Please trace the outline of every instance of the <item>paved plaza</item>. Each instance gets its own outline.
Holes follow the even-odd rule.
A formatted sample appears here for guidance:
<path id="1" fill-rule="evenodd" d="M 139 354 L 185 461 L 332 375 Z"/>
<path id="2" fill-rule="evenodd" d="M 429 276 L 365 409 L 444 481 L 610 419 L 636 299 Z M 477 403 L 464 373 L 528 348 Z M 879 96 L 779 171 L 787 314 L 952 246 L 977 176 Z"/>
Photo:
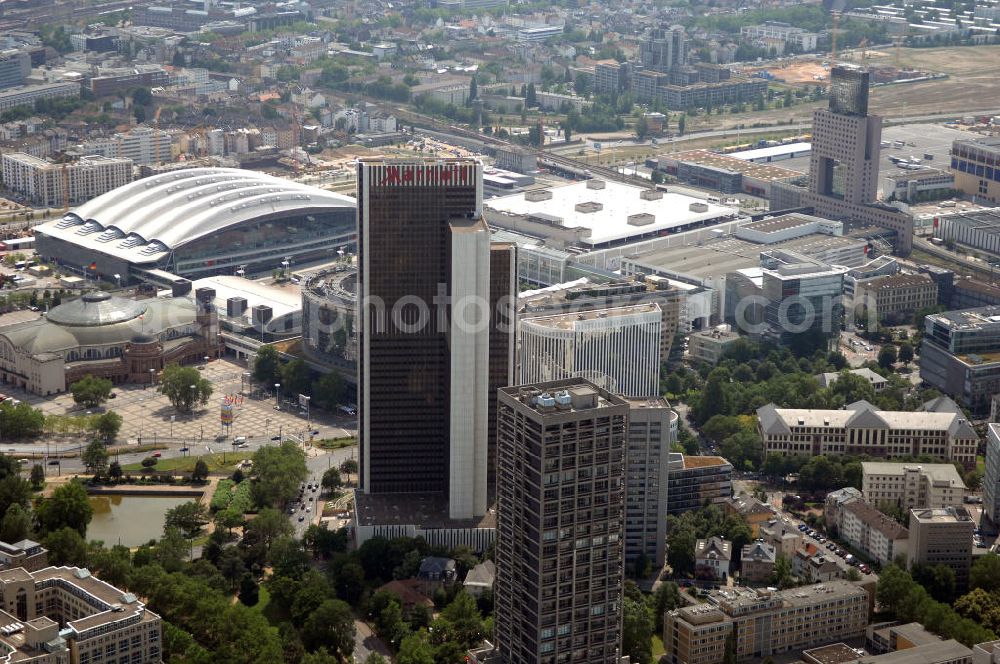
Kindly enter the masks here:
<path id="1" fill-rule="evenodd" d="M 314 407 L 308 419 L 296 403 L 297 395 L 282 395 L 281 409 L 277 410 L 273 392 L 251 397 L 252 387 L 243 376 L 247 370 L 244 364 L 227 358 L 211 361 L 199 367 L 203 375 L 212 382 L 214 390 L 207 406 L 197 406 L 194 413 L 178 413 L 165 396 L 149 385 L 119 385 L 114 388 L 115 398 L 107 401 L 104 407 L 120 414 L 124 420 L 118 441 L 130 443 L 207 444 L 232 441 L 234 437 L 244 436 L 252 443 L 260 443 L 278 435 L 308 440 L 311 431 L 317 431 L 316 440 L 354 435 L 355 421 L 336 418 Z M 46 414 L 64 415 L 85 413 L 74 402 L 69 392 L 47 398 L 26 393 L 21 390 L 12 390 L 11 395 L 41 409 Z M 231 427 L 223 428 L 221 424 L 221 404 L 226 395 L 240 396 L 242 390 L 246 395 L 233 406 L 234 421 Z"/>

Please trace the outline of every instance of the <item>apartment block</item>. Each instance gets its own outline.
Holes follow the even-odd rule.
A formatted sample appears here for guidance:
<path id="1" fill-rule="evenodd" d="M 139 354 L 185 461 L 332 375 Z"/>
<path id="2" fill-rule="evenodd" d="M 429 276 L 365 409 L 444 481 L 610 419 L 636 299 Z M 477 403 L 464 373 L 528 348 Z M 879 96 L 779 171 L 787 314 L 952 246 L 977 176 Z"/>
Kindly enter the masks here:
<path id="1" fill-rule="evenodd" d="M 953 464 L 914 464 L 883 462 L 862 462 L 862 491 L 869 502 L 875 505 L 895 505 L 905 509 L 918 508 L 931 508 L 961 505 L 967 489 L 961 476 Z"/>
<path id="2" fill-rule="evenodd" d="M 624 400 L 582 379 L 568 379 L 498 390 L 498 484 L 496 566 L 496 654 L 504 664 L 551 664 L 567 661 L 607 664 L 620 659 L 624 570 L 625 462 L 629 404 Z"/>
<path id="3" fill-rule="evenodd" d="M 35 664 L 133 664 L 157 664 L 162 662 L 161 618 L 148 610 L 136 596 L 114 587 L 94 577 L 87 569 L 72 567 L 49 567 L 32 572 L 19 567 L 0 571 L 0 643 L 7 660 Z"/>
<path id="4" fill-rule="evenodd" d="M 950 461 L 957 461 L 970 468 L 974 465 L 979 437 L 968 422 L 957 413 L 882 411 L 864 400 L 847 405 L 841 410 L 783 409 L 771 404 L 757 409 L 758 429 L 762 438 L 765 456 L 771 454 L 804 456 L 831 455 L 864 455 L 884 458 L 927 455 Z"/>
<path id="5" fill-rule="evenodd" d="M 890 563 L 899 555 L 907 552 L 909 534 L 906 527 L 881 512 L 871 504 L 859 497 L 842 501 L 832 498 L 828 494 L 825 514 L 827 527 L 837 533 L 839 538 L 860 552 L 868 558 L 883 565 Z"/>
<path id="6" fill-rule="evenodd" d="M 713 591 L 709 593 L 707 602 L 670 611 L 664 615 L 663 642 L 669 664 L 717 664 L 724 660 L 726 638 L 735 630 L 737 659 L 741 661 L 802 649 L 810 646 L 857 638 L 863 635 L 868 622 L 868 593 L 860 587 L 842 579 L 783 591 L 742 588 Z"/>
<path id="7" fill-rule="evenodd" d="M 625 559 L 630 565 L 643 556 L 658 569 L 664 564 L 665 554 L 666 518 L 668 499 L 668 472 L 670 448 L 676 438 L 678 416 L 663 398 L 629 399 L 630 410 L 628 427 L 625 502 Z"/>
<path id="8" fill-rule="evenodd" d="M 782 22 L 768 21 L 760 25 L 746 26 L 741 27 L 741 36 L 748 40 L 761 41 L 778 40 L 782 42 L 795 44 L 802 51 L 807 52 L 816 51 L 818 35 Z"/>
<path id="9" fill-rule="evenodd" d="M 858 283 L 855 292 L 854 301 L 855 315 L 860 315 L 860 308 L 865 307 L 869 312 L 873 312 L 879 322 L 891 324 L 912 321 L 913 314 L 918 310 L 936 305 L 938 301 L 938 287 L 936 282 L 927 274 L 899 274 L 880 277 Z"/>
<path id="10" fill-rule="evenodd" d="M 167 132 L 147 127 L 137 127 L 125 133 L 117 133 L 108 138 L 91 140 L 84 143 L 80 146 L 81 150 L 87 154 L 95 154 L 113 158 L 124 158 L 131 159 L 136 165 L 151 165 L 172 160 L 172 138 Z"/>
<path id="11" fill-rule="evenodd" d="M 721 505 L 732 496 L 732 465 L 722 457 L 712 456 L 691 456 L 671 452 L 668 458 L 668 494 L 667 515 L 674 515 L 713 504 Z"/>
<path id="12" fill-rule="evenodd" d="M 1000 392 L 1000 357 L 996 356 L 1000 348 L 1000 306 L 986 306 L 977 308 L 943 312 L 925 317 L 924 335 L 919 354 L 920 378 L 950 397 L 958 400 L 975 415 L 985 414 L 989 409 L 992 396 Z"/>
<path id="13" fill-rule="evenodd" d="M 909 515 L 909 541 L 907 559 L 910 566 L 917 564 L 928 566 L 944 565 L 953 569 L 956 574 L 956 588 L 961 592 L 968 586 L 968 576 L 971 565 L 973 533 L 976 527 L 976 523 L 967 510 L 961 507 L 911 509 Z"/>
<path id="14" fill-rule="evenodd" d="M 761 539 L 744 546 L 741 551 L 740 574 L 740 581 L 744 583 L 768 583 L 773 575 L 776 559 L 778 554 L 774 546 L 766 543 Z"/>
<path id="15" fill-rule="evenodd" d="M 133 178 L 133 160 L 98 156 L 85 156 L 70 164 L 58 164 L 23 153 L 8 153 L 0 158 L 4 186 L 23 195 L 34 205 L 52 207 L 81 204 L 93 198 L 131 182 Z"/>
<path id="16" fill-rule="evenodd" d="M 774 548 L 778 555 L 790 559 L 803 543 L 803 536 L 794 523 L 781 519 L 771 519 L 765 524 L 760 525 L 759 532 L 762 542 Z"/>

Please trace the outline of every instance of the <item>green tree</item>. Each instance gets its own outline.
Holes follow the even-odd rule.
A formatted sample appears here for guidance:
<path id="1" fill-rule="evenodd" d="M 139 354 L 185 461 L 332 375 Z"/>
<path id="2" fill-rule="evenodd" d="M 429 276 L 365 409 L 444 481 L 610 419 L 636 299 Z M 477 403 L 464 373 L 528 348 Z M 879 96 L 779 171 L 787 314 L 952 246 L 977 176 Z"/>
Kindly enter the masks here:
<path id="1" fill-rule="evenodd" d="M 694 551 L 697 539 L 694 532 L 687 528 L 676 528 L 671 530 L 667 540 L 667 561 L 676 576 L 693 573 L 695 560 Z"/>
<path id="2" fill-rule="evenodd" d="M 912 345 L 908 342 L 903 342 L 899 345 L 898 356 L 898 361 L 907 366 L 914 358 L 914 350 Z"/>
<path id="3" fill-rule="evenodd" d="M 312 393 L 317 405 L 331 412 L 335 411 L 345 394 L 345 382 L 339 371 L 332 370 L 319 378 L 313 386 Z"/>
<path id="4" fill-rule="evenodd" d="M 34 438 L 42 435 L 44 424 L 44 415 L 41 410 L 36 409 L 24 402 L 14 405 L 10 404 L 11 399 L 0 403 L 0 438 L 9 439 Z"/>
<path id="5" fill-rule="evenodd" d="M 243 605 L 251 607 L 256 605 L 259 600 L 259 589 L 258 585 L 254 580 L 252 576 L 248 574 L 244 574 L 240 582 L 238 598 Z"/>
<path id="6" fill-rule="evenodd" d="M 474 74 L 471 79 L 468 97 L 468 102 L 470 103 L 476 99 L 478 95 L 478 89 L 477 78 Z"/>
<path id="7" fill-rule="evenodd" d="M 76 482 L 71 482 L 56 488 L 50 497 L 41 501 L 37 510 L 38 521 L 43 533 L 49 533 L 65 528 L 71 528 L 77 531 L 83 538 L 86 534 L 87 527 L 93 515 L 93 510 L 89 502 L 86 491 L 82 485 Z"/>
<path id="8" fill-rule="evenodd" d="M 892 344 L 884 344 L 879 351 L 877 359 L 879 366 L 885 369 L 891 370 L 897 359 L 897 354 L 896 347 Z"/>
<path id="9" fill-rule="evenodd" d="M 663 632 L 663 616 L 665 612 L 679 607 L 683 605 L 678 586 L 672 582 L 663 582 L 657 589 L 653 598 L 653 613 L 655 622 L 654 633 L 659 634 Z"/>
<path id="10" fill-rule="evenodd" d="M 209 468 L 207 464 L 204 460 L 199 458 L 196 462 L 190 479 L 194 482 L 203 482 L 207 480 L 209 473 Z"/>
<path id="11" fill-rule="evenodd" d="M 980 557 L 974 562 L 971 568 L 969 576 L 969 585 L 971 589 L 980 588 L 990 593 L 995 593 L 1000 590 L 1000 557 L 996 554 L 991 553 Z M 12 541 L 5 538 L 4 541 Z"/>
<path id="12" fill-rule="evenodd" d="M 640 664 L 649 664 L 652 660 L 652 647 L 653 621 L 648 608 L 644 601 L 639 601 L 626 597 L 623 602 L 623 654 L 629 656 L 632 662 Z"/>
<path id="13" fill-rule="evenodd" d="M 121 466 L 118 461 L 114 461 L 109 465 L 108 472 L 108 477 L 112 480 L 116 482 L 120 480 L 123 475 L 123 471 Z"/>
<path id="14" fill-rule="evenodd" d="M 534 83 L 528 83 L 526 91 L 525 102 L 525 108 L 531 108 L 538 106 L 536 91 Z"/>
<path id="15" fill-rule="evenodd" d="M 92 375 L 88 375 L 70 386 L 70 391 L 72 395 L 74 402 L 87 408 L 94 408 L 105 402 L 109 397 L 113 387 L 112 381 L 108 379 L 96 377 Z"/>
<path id="16" fill-rule="evenodd" d="M 45 471 L 43 465 L 35 463 L 32 467 L 30 475 L 30 480 L 32 487 L 35 491 L 39 491 L 44 487 L 45 481 Z M 3 540 L 7 542 L 11 540 Z"/>
<path id="17" fill-rule="evenodd" d="M 269 550 L 272 543 L 279 537 L 291 535 L 294 531 L 291 524 L 284 513 L 272 508 L 264 508 L 259 511 L 257 516 L 248 523 L 246 530 L 259 536 L 265 547 L 265 551 Z"/>
<path id="18" fill-rule="evenodd" d="M 0 541 L 11 543 L 20 541 L 26 538 L 31 534 L 32 526 L 32 517 L 30 511 L 23 506 L 15 503 L 9 506 L 0 523 Z"/>
<path id="19" fill-rule="evenodd" d="M 280 364 L 277 349 L 272 345 L 262 345 L 258 350 L 254 360 L 253 378 L 258 382 L 269 386 L 280 380 Z"/>
<path id="20" fill-rule="evenodd" d="M 683 136 L 685 132 L 686 122 L 686 116 L 683 112 L 679 116 L 677 127 L 677 131 L 678 135 Z"/>
<path id="21" fill-rule="evenodd" d="M 893 615 L 897 614 L 902 606 L 907 594 L 914 584 L 909 574 L 895 564 L 890 564 L 882 569 L 877 586 L 876 595 L 877 602 L 882 606 L 885 611 Z"/>
<path id="22" fill-rule="evenodd" d="M 339 468 L 342 473 L 347 474 L 357 474 L 359 469 L 358 462 L 354 459 L 347 459 L 343 462 L 342 462 Z"/>
<path id="23" fill-rule="evenodd" d="M 202 376 L 201 372 L 192 367 L 185 367 L 175 364 L 170 364 L 162 371 L 159 391 L 165 395 L 176 409 L 183 412 L 190 412 L 196 403 L 203 405 L 207 404 L 213 390 L 211 382 Z"/>
<path id="24" fill-rule="evenodd" d="M 343 484 L 339 471 L 335 468 L 330 468 L 322 474 L 321 485 L 324 490 L 331 493 L 339 489 Z"/>
<path id="25" fill-rule="evenodd" d="M 399 650 L 395 659 L 396 664 L 435 664 L 434 649 L 430 641 L 427 630 L 421 629 L 403 639 Z"/>
<path id="26" fill-rule="evenodd" d="M 164 528 L 176 528 L 183 532 L 186 537 L 194 537 L 209 521 L 208 512 L 204 504 L 199 501 L 189 501 L 170 509 L 165 513 Z"/>
<path id="27" fill-rule="evenodd" d="M 105 442 L 95 439 L 90 442 L 81 455 L 81 460 L 88 471 L 93 473 L 97 477 L 102 476 L 107 467 L 108 461 L 108 454 Z"/>
<path id="28" fill-rule="evenodd" d="M 253 471 L 254 475 L 253 494 L 258 505 L 277 507 L 283 507 L 297 495 L 299 487 L 308 475 L 304 453 L 299 446 L 292 442 L 285 442 L 279 445 L 262 447 L 253 455 Z"/>
<path id="29" fill-rule="evenodd" d="M 635 132 L 636 136 L 640 141 L 644 140 L 648 135 L 649 130 L 647 121 L 644 115 L 638 118 L 635 125 Z"/>
<path id="30" fill-rule="evenodd" d="M 148 106 L 152 101 L 152 97 L 150 89 L 145 87 L 136 87 L 131 92 L 133 103 L 142 106 Z"/>
<path id="31" fill-rule="evenodd" d="M 76 529 L 68 527 L 64 527 L 46 534 L 43 542 L 48 551 L 48 558 L 49 564 L 56 566 L 68 565 L 85 566 L 87 562 L 87 555 L 88 551 L 86 542 Z"/>
<path id="32" fill-rule="evenodd" d="M 102 440 L 110 442 L 116 437 L 123 423 L 123 419 L 118 413 L 111 411 L 107 411 L 99 416 L 97 420 L 96 429 Z"/>
<path id="33" fill-rule="evenodd" d="M 794 583 L 791 564 L 788 558 L 779 554 L 776 558 L 774 568 L 772 575 L 772 582 L 778 587 L 783 589 L 792 587 Z"/>
<path id="34" fill-rule="evenodd" d="M 282 387 L 282 393 L 294 397 L 300 394 L 309 394 L 312 383 L 311 380 L 311 372 L 308 366 L 302 359 L 296 358 L 281 367 L 280 374 L 280 383 Z"/>
<path id="35" fill-rule="evenodd" d="M 339 600 L 326 600 L 308 617 L 303 626 L 301 633 L 302 639 L 307 648 L 314 649 L 325 647 L 331 652 L 342 659 L 348 659 L 353 652 L 355 634 L 354 617 L 348 604 Z"/>

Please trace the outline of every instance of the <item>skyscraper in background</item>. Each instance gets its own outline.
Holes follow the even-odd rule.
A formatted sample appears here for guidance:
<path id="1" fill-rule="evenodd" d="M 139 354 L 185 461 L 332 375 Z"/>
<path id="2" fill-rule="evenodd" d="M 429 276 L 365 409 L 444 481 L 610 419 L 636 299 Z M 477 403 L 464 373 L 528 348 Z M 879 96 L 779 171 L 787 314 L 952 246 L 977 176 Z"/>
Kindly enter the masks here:
<path id="1" fill-rule="evenodd" d="M 629 416 L 629 403 L 583 379 L 569 379 L 501 389 L 498 394 L 498 484 L 495 607 L 495 649 L 491 655 L 505 664 L 552 664 L 565 661 L 607 664 L 619 661 L 622 635 L 624 543 L 625 442 Z"/>
<path id="2" fill-rule="evenodd" d="M 881 116 L 868 115 L 869 83 L 869 72 L 855 67 L 841 65 L 831 68 L 829 109 L 818 109 L 814 113 L 809 190 L 813 193 L 834 198 L 858 205 L 867 205 L 877 201 L 878 167 L 882 122 Z"/>
<path id="3" fill-rule="evenodd" d="M 512 362 L 499 360 L 510 355 L 510 335 L 492 331 L 500 323 L 495 313 L 513 289 L 513 247 L 491 249 L 489 231 L 482 217 L 482 164 L 472 159 L 426 160 L 362 160 L 358 167 L 360 341 L 358 394 L 362 489 L 369 494 L 434 494 L 447 499 L 449 519 L 467 519 L 485 514 L 488 504 L 490 433 L 490 388 L 511 383 Z"/>

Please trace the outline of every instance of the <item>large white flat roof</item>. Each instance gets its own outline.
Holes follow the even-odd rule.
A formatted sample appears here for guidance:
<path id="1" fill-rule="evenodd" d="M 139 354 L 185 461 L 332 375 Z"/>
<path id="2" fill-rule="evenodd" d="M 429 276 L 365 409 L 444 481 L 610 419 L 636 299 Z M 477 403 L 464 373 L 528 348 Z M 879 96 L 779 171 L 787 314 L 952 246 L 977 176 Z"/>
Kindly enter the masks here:
<path id="1" fill-rule="evenodd" d="M 221 315 L 225 315 L 227 300 L 231 297 L 244 297 L 247 301 L 247 309 L 243 317 L 247 319 L 253 306 L 262 305 L 271 307 L 274 319 L 301 311 L 301 291 L 297 288 L 281 288 L 237 276 L 217 275 L 192 281 L 192 294 L 199 288 L 211 288 L 215 290 L 215 304 Z M 169 296 L 170 290 L 159 291 L 159 296 Z"/>
<path id="2" fill-rule="evenodd" d="M 499 212 L 522 215 L 542 214 L 561 218 L 564 228 L 590 228 L 591 236 L 580 242 L 595 245 L 641 236 L 653 232 L 668 231 L 701 221 L 732 218 L 738 215 L 737 210 L 708 202 L 706 212 L 693 212 L 688 207 L 693 203 L 706 203 L 705 200 L 677 193 L 665 193 L 659 200 L 645 200 L 640 198 L 640 193 L 648 189 L 607 180 L 603 189 L 589 189 L 585 180 L 551 188 L 552 199 L 534 202 L 526 199 L 524 193 L 494 198 L 484 202 L 484 206 Z M 628 224 L 628 216 L 638 214 L 650 214 L 655 217 L 652 223 L 635 226 Z M 587 213 L 575 211 L 575 205 L 588 202 L 600 203 L 604 209 Z"/>
<path id="3" fill-rule="evenodd" d="M 787 155 L 791 154 L 800 155 L 807 152 L 811 152 L 811 143 L 807 142 L 799 142 L 787 144 L 760 148 L 736 152 L 731 153 L 729 156 L 743 160 L 750 160 Z"/>

